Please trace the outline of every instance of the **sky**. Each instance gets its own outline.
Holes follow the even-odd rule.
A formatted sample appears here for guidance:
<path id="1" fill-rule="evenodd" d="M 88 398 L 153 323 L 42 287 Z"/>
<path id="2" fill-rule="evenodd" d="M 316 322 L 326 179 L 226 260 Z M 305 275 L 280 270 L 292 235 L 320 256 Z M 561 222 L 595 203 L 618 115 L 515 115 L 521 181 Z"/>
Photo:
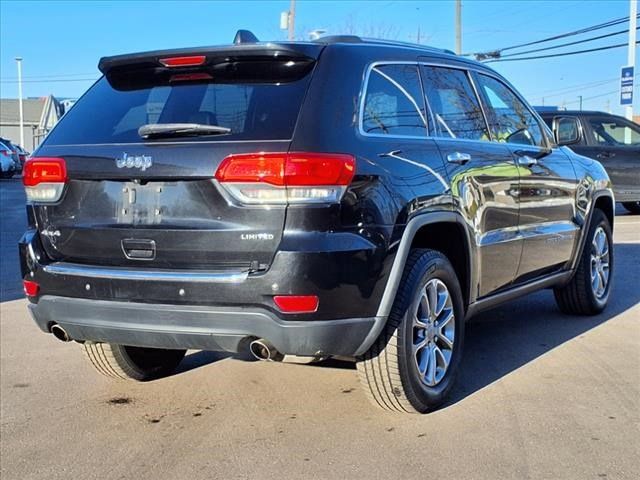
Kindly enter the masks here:
<path id="1" fill-rule="evenodd" d="M 289 1 L 45 1 L 0 0 L 0 97 L 17 98 L 16 57 L 23 57 L 24 97 L 36 97 L 51 94 L 57 97 L 79 97 L 99 76 L 97 65 L 99 57 L 139 51 L 231 43 L 237 28 L 252 30 L 260 40 L 284 40 L 287 32 L 279 29 L 280 13 L 289 9 Z M 575 30 L 629 15 L 629 0 L 571 1 L 496 0 L 492 1 L 463 0 L 463 52 L 494 50 Z M 309 32 L 316 29 L 326 30 L 328 34 L 352 33 L 415 42 L 420 31 L 420 43 L 453 50 L 455 46 L 454 1 L 335 1 L 297 0 L 296 5 L 296 37 L 307 40 Z M 492 67 L 509 79 L 531 103 L 579 108 L 579 95 L 583 96 L 583 108 L 624 112 L 618 104 L 620 68 L 627 64 L 627 47 L 617 49 L 550 59 L 492 63 Z M 626 34 L 565 48 L 559 52 L 628 42 Z M 623 25 L 564 40 L 571 41 L 624 29 Z M 636 79 L 635 98 L 635 114 L 640 110 L 639 83 Z"/>

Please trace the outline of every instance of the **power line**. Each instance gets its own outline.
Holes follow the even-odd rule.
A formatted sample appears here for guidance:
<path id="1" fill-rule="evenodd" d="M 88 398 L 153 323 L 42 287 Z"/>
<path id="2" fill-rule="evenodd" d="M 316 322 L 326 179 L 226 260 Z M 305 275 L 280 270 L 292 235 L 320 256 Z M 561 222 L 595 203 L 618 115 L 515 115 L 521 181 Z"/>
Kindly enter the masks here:
<path id="1" fill-rule="evenodd" d="M 601 35 L 581 40 L 570 42 L 549 47 L 540 48 L 536 49 L 519 52 L 506 55 L 501 55 L 500 58 L 505 58 L 544 51 L 575 45 L 619 35 L 628 33 L 627 29 L 619 31 Z M 637 31 L 640 27 L 636 29 Z"/>
<path id="2" fill-rule="evenodd" d="M 629 20 L 629 16 L 611 20 L 610 21 L 573 31 L 557 35 L 539 40 L 503 48 L 498 51 L 504 51 L 543 43 L 585 33 L 625 23 Z"/>
<path id="3" fill-rule="evenodd" d="M 553 89 L 535 93 L 527 95 L 530 97 L 539 97 L 537 96 L 552 97 L 558 95 L 562 95 L 563 93 L 577 90 L 586 89 L 599 86 L 617 81 L 619 81 L 619 77 L 612 78 L 580 84 L 576 84 L 571 86 L 567 86 L 559 89 Z"/>
<path id="4" fill-rule="evenodd" d="M 95 81 L 97 78 L 82 78 L 78 79 L 61 79 L 39 80 L 23 80 L 22 83 L 49 83 L 72 82 L 78 82 Z M 15 84 L 18 83 L 18 80 L 0 80 L 0 83 L 11 83 Z"/>
<path id="5" fill-rule="evenodd" d="M 586 97 L 582 98 L 582 102 L 583 102 L 594 99 L 599 98 L 610 95 L 615 94 L 619 92 L 619 90 L 614 90 L 608 92 L 596 95 L 590 97 Z M 574 101 L 564 102 L 564 104 L 573 104 L 578 103 L 581 101 L 579 100 L 572 100 Z"/>
<path id="6" fill-rule="evenodd" d="M 593 31 L 618 25 L 629 21 L 630 17 L 627 16 L 577 30 L 553 36 L 530 42 L 510 46 L 492 50 L 493 51 L 479 52 L 465 55 L 474 55 L 477 60 L 495 59 L 502 57 L 502 52 L 506 51 L 548 42 Z M 596 39 L 585 39 L 575 43 L 581 43 L 590 41 Z M 529 52 L 520 52 L 523 53 L 531 53 Z M 554 48 L 559 48 L 561 45 Z"/>
<path id="7" fill-rule="evenodd" d="M 503 60 L 499 58 L 485 61 L 485 63 L 500 62 L 505 62 L 527 60 L 531 60 L 549 58 L 567 56 L 580 54 L 606 50 L 618 48 L 627 46 L 627 43 L 623 43 L 621 44 L 611 45 L 595 48 L 583 50 L 547 55 L 533 56 L 529 57 L 509 58 Z M 640 43 L 640 41 L 637 41 L 636 44 Z"/>
<path id="8" fill-rule="evenodd" d="M 26 79 L 47 79 L 60 78 L 75 77 L 82 76 L 93 75 L 97 72 L 87 72 L 83 73 L 79 73 L 59 74 L 52 74 L 38 75 L 24 76 L 21 78 Z M 8 81 L 17 80 L 17 77 L 1 77 L 0 81 Z"/>

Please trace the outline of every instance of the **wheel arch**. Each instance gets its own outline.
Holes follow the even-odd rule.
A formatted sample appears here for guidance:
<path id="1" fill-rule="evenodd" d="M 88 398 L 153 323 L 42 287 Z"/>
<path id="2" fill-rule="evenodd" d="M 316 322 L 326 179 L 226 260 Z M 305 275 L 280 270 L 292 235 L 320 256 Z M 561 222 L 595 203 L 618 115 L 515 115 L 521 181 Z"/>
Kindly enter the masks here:
<path id="1" fill-rule="evenodd" d="M 472 296 L 472 287 L 475 274 L 472 260 L 473 256 L 472 245 L 468 230 L 461 216 L 455 212 L 433 212 L 420 215 L 411 219 L 407 224 L 399 244 L 397 251 L 376 316 L 385 318 L 389 316 L 404 270 L 411 248 L 427 248 L 439 251 L 445 255 L 452 264 L 458 276 L 463 294 L 463 303 L 466 311 Z M 463 255 L 453 255 L 459 253 L 461 248 Z"/>
<path id="2" fill-rule="evenodd" d="M 573 256 L 570 270 L 575 272 L 579 259 L 584 247 L 589 229 L 592 220 L 593 214 L 596 209 L 603 211 L 610 223 L 613 232 L 615 213 L 615 199 L 613 193 L 609 188 L 605 190 L 599 190 L 593 193 L 591 200 L 591 204 L 580 232 L 580 243 Z"/>

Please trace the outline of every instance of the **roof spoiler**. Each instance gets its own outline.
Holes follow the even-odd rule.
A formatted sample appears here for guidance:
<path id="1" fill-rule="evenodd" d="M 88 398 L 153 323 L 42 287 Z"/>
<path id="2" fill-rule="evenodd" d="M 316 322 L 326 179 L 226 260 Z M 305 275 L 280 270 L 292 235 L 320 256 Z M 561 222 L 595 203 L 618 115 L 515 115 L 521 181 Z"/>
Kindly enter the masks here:
<path id="1" fill-rule="evenodd" d="M 233 45 L 213 47 L 204 47 L 155 51 L 105 57 L 101 58 L 98 65 L 99 70 L 105 75 L 118 71 L 146 69 L 167 69 L 167 60 L 176 59 L 183 57 L 204 57 L 198 62 L 198 66 L 203 67 L 224 63 L 239 61 L 263 60 L 271 58 L 282 60 L 290 60 L 308 62 L 315 62 L 324 46 L 320 44 L 295 44 L 255 43 L 256 37 L 250 32 L 241 30 L 236 35 Z M 182 68 L 190 68 L 195 64 L 184 64 Z"/>

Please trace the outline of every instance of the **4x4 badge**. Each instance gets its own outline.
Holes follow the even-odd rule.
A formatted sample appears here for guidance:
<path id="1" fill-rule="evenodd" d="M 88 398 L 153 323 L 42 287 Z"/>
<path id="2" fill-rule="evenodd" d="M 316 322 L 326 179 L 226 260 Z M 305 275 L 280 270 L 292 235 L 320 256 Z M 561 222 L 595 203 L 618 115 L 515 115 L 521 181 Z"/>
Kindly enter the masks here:
<path id="1" fill-rule="evenodd" d="M 119 168 L 138 168 L 144 171 L 148 168 L 152 166 L 152 157 L 147 155 L 129 155 L 124 151 L 121 157 L 115 159 L 116 165 Z"/>

